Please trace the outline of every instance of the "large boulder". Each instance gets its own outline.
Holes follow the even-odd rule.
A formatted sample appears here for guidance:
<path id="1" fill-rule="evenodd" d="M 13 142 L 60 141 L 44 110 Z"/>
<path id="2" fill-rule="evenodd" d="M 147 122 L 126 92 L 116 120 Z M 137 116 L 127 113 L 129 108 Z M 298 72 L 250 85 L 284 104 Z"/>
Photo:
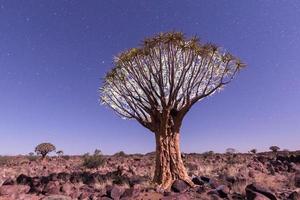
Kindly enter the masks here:
<path id="1" fill-rule="evenodd" d="M 112 186 L 110 185 L 106 187 L 106 195 L 111 198 L 114 199 L 120 199 L 120 198 L 124 191 L 123 190 L 123 189 L 115 185 Z"/>

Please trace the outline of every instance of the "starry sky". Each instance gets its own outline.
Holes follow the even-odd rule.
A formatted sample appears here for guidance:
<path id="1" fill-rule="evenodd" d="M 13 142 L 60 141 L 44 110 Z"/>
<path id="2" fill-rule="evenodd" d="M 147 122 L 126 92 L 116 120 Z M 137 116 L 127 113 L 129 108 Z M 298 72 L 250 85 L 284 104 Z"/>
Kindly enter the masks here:
<path id="1" fill-rule="evenodd" d="M 142 39 L 159 32 L 176 30 L 184 32 L 188 36 L 197 35 L 204 41 L 216 43 L 242 59 L 248 65 L 225 90 L 204 100 L 195 105 L 184 120 L 181 132 L 181 149 L 185 152 L 202 152 L 210 150 L 222 152 L 229 147 L 245 152 L 252 148 L 267 150 L 269 146 L 274 145 L 292 150 L 299 149 L 300 129 L 300 65 L 300 1 L 295 0 L 287 1 L 258 0 L 254 1 L 224 0 L 217 1 L 171 0 L 128 0 L 124 1 L 112 0 L 103 1 L 91 0 L 86 1 L 26 0 L 0 0 L 0 154 L 26 154 L 32 151 L 38 143 L 46 141 L 55 144 L 57 148 L 64 150 L 66 154 L 79 154 L 90 152 L 97 148 L 107 155 L 123 150 L 128 153 L 144 153 L 154 151 L 155 147 L 154 135 L 134 121 L 121 119 L 111 110 L 99 104 L 99 96 L 98 89 L 106 72 L 111 69 L 113 56 L 126 49 L 137 46 Z"/>

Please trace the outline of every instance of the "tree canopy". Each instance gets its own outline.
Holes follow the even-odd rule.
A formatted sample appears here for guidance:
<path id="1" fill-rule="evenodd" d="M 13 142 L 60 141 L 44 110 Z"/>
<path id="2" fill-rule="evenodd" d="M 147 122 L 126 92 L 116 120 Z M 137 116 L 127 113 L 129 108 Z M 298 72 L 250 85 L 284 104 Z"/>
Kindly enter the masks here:
<path id="1" fill-rule="evenodd" d="M 186 38 L 182 32 L 169 32 L 165 33 L 161 33 L 151 38 L 145 39 L 139 47 L 130 49 L 115 57 L 113 70 L 108 72 L 100 89 L 102 94 L 101 97 L 102 102 L 110 107 L 122 117 L 128 119 L 135 119 L 147 128 L 154 132 L 161 116 L 166 112 L 174 116 L 174 120 L 182 120 L 184 116 L 192 106 L 197 102 L 221 89 L 232 80 L 239 70 L 245 66 L 242 61 L 224 50 L 211 43 L 203 43 L 196 37 Z"/>

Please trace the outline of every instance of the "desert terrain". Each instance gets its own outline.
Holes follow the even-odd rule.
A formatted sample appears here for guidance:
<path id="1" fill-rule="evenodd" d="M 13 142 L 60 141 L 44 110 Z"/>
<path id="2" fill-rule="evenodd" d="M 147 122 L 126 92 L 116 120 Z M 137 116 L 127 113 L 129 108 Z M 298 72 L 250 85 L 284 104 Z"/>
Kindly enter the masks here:
<path id="1" fill-rule="evenodd" d="M 143 200 L 154 199 L 170 200 L 201 199 L 205 200 L 214 199 L 243 200 L 265 200 L 272 199 L 294 200 L 299 199 L 300 185 L 300 152 L 280 152 L 248 153 L 231 153 L 221 154 L 210 152 L 202 154 L 182 154 L 183 159 L 189 175 L 196 186 L 192 188 L 182 181 L 175 181 L 169 191 L 160 191 L 152 182 L 155 164 L 155 153 L 127 155 L 121 152 L 111 156 L 101 156 L 101 165 L 97 167 L 84 165 L 84 156 L 50 156 L 43 159 L 36 156 L 0 156 L 0 200 L 24 199 L 29 200 L 53 200 L 82 199 L 102 200 L 117 199 L 138 199 Z"/>

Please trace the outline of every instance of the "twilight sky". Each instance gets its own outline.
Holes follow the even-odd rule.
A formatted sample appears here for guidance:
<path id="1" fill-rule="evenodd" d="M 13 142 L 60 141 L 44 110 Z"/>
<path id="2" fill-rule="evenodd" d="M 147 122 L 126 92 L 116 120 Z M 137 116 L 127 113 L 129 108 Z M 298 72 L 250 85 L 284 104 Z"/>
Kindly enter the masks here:
<path id="1" fill-rule="evenodd" d="M 112 0 L 103 1 L 91 0 L 86 1 L 26 0 L 0 0 L 0 154 L 26 154 L 32 151 L 38 143 L 46 141 L 53 143 L 68 154 L 78 154 L 92 151 L 96 148 L 101 149 L 106 154 L 111 154 L 121 150 L 130 153 L 138 152 L 143 153 L 153 151 L 155 147 L 154 135 L 132 120 L 122 120 L 111 110 L 98 103 L 98 89 L 105 74 L 111 67 L 113 56 L 126 49 L 137 46 L 143 38 L 159 32 L 175 30 L 182 31 L 189 36 L 197 34 L 203 41 L 210 41 L 219 45 L 241 58 L 248 65 L 225 90 L 197 104 L 189 113 L 184 121 L 181 133 L 181 149 L 185 152 L 201 152 L 211 150 L 222 152 L 230 146 L 240 151 L 247 151 L 252 148 L 265 151 L 271 144 L 292 150 L 299 149 L 300 131 L 300 11 L 300 1 L 274 1 L 270 0 L 258 1 L 235 1 L 155 0 L 128 0 L 124 1 Z"/>

